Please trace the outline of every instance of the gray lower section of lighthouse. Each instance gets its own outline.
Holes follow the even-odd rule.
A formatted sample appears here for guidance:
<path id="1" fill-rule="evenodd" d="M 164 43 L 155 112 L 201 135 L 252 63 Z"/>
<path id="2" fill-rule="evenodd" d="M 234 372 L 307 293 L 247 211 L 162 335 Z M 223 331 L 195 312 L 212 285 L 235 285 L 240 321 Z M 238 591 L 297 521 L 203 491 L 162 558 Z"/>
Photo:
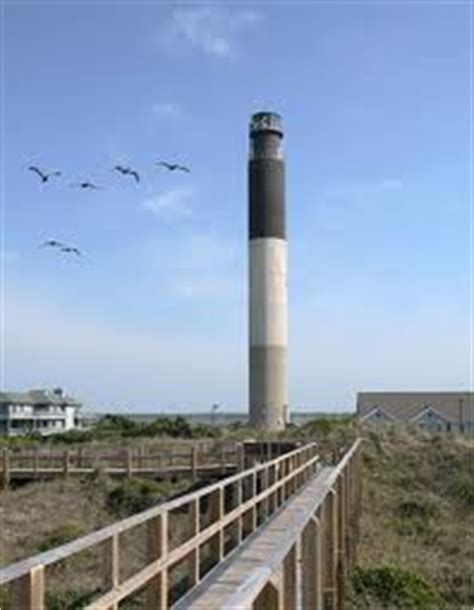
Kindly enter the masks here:
<path id="1" fill-rule="evenodd" d="M 284 161 L 281 150 L 282 131 L 280 116 L 273 113 L 258 113 L 252 116 L 250 127 L 249 184 L 249 401 L 251 425 L 268 430 L 280 430 L 284 428 L 288 417 L 287 365 L 287 251 L 285 213 Z"/>

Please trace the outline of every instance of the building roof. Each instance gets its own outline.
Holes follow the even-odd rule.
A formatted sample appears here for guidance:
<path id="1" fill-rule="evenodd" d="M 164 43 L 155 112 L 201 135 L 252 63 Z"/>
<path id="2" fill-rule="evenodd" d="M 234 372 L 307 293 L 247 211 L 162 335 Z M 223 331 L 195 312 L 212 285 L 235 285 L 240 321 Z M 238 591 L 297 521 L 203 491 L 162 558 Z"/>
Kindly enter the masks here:
<path id="1" fill-rule="evenodd" d="M 422 411 L 430 407 L 447 420 L 453 422 L 460 422 L 460 409 L 462 400 L 462 416 L 463 422 L 474 422 L 474 392 L 359 392 L 357 399 L 357 415 L 363 417 L 378 407 L 385 413 L 401 421 L 407 421 L 412 419 Z"/>
<path id="2" fill-rule="evenodd" d="M 63 393 L 62 390 L 35 389 L 23 392 L 19 391 L 4 392 L 0 392 L 0 403 L 13 404 L 36 405 L 42 405 L 46 404 L 66 406 L 69 405 L 79 407 L 80 403 L 71 397 Z"/>

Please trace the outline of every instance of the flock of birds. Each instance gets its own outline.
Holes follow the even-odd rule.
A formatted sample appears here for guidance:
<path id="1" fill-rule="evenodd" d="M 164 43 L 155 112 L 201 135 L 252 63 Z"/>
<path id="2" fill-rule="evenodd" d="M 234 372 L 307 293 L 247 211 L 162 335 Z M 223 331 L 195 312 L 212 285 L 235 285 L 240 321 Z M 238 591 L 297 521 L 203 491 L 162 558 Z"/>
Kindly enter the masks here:
<path id="1" fill-rule="evenodd" d="M 71 254 L 77 256 L 82 256 L 82 251 L 78 248 L 54 239 L 50 239 L 41 244 L 41 247 L 46 247 L 56 249 L 66 254 Z M 62 172 L 58 171 L 45 171 L 34 165 L 30 165 L 27 170 L 36 174 L 40 178 L 42 185 L 48 182 L 52 179 L 58 178 L 62 176 Z M 140 174 L 131 167 L 122 165 L 115 165 L 113 170 L 125 177 L 132 177 L 136 183 L 140 183 Z M 171 172 L 182 172 L 189 173 L 190 169 L 186 166 L 176 163 L 172 163 L 165 161 L 159 161 L 155 164 Z M 80 182 L 72 184 L 70 186 L 86 190 L 102 190 L 103 188 L 88 180 L 85 180 Z"/>

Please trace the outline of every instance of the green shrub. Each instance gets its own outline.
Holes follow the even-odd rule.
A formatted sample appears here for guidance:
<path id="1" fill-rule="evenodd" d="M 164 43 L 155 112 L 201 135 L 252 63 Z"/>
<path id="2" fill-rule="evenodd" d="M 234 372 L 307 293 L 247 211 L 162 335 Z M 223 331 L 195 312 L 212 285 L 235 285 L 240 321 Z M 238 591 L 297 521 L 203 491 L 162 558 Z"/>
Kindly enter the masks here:
<path id="1" fill-rule="evenodd" d="M 142 434 L 146 436 L 161 436 L 166 435 L 175 438 L 192 438 L 192 428 L 186 419 L 182 416 L 178 416 L 174 418 L 170 418 L 162 417 L 157 419 L 143 427 Z"/>
<path id="2" fill-rule="evenodd" d="M 5 586 L 0 586 L 0 608 L 3 610 L 10 610 L 10 598 L 9 594 L 8 587 L 4 585 Z"/>
<path id="3" fill-rule="evenodd" d="M 65 523 L 48 532 L 42 541 L 37 545 L 38 551 L 43 552 L 62 545 L 75 539 L 85 533 L 83 529 L 77 523 Z"/>
<path id="4" fill-rule="evenodd" d="M 153 481 L 134 479 L 128 479 L 118 485 L 108 493 L 107 500 L 107 507 L 112 513 L 118 517 L 124 517 L 147 509 L 161 501 L 166 494 L 169 486 L 165 483 L 160 484 Z"/>
<path id="5" fill-rule="evenodd" d="M 435 503 L 426 498 L 425 498 L 420 495 L 412 497 L 399 503 L 395 510 L 396 514 L 401 517 L 406 519 L 417 518 L 429 519 L 438 515 L 439 510 Z"/>
<path id="6" fill-rule="evenodd" d="M 197 424 L 192 427 L 192 439 L 201 438 L 218 438 L 222 436 L 222 429 L 216 426 L 212 426 L 204 424 Z"/>
<path id="7" fill-rule="evenodd" d="M 71 430 L 66 432 L 52 435 L 48 436 L 45 440 L 54 444 L 76 444 L 89 442 L 93 440 L 94 435 L 92 430 Z"/>
<path id="8" fill-rule="evenodd" d="M 99 590 L 88 592 L 79 591 L 74 589 L 69 589 L 64 591 L 52 591 L 50 590 L 46 591 L 45 600 L 45 606 L 46 610 L 79 610 L 85 607 L 90 602 L 91 602 Z"/>
<path id="9" fill-rule="evenodd" d="M 395 566 L 388 565 L 377 568 L 366 568 L 356 567 L 353 571 L 351 577 L 352 586 L 356 595 L 364 607 L 411 609 L 421 610 L 439 608 L 442 601 L 438 592 L 418 575 L 414 573 Z"/>
<path id="10" fill-rule="evenodd" d="M 448 495 L 458 500 L 461 504 L 467 508 L 474 508 L 474 478 L 471 473 L 468 471 L 459 473 L 454 478 L 448 488 Z"/>

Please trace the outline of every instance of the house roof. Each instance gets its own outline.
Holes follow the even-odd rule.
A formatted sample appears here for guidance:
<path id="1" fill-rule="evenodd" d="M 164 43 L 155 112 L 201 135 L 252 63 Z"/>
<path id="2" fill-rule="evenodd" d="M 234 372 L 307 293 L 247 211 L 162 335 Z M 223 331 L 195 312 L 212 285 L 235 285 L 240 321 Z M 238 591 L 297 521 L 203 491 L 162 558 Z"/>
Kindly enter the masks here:
<path id="1" fill-rule="evenodd" d="M 460 409 L 462 400 L 462 414 L 463 422 L 474 422 L 474 392 L 359 392 L 357 399 L 357 414 L 362 417 L 378 407 L 385 413 L 401 421 L 407 421 L 412 419 L 422 411 L 429 407 L 433 409 L 443 417 L 452 422 L 458 422 L 460 418 Z"/>
<path id="2" fill-rule="evenodd" d="M 0 403 L 13 404 L 40 405 L 44 404 L 59 405 L 69 405 L 77 407 L 81 405 L 73 398 L 62 393 L 60 394 L 52 390 L 46 389 L 33 389 L 25 392 L 17 391 L 7 392 L 0 392 Z"/>

